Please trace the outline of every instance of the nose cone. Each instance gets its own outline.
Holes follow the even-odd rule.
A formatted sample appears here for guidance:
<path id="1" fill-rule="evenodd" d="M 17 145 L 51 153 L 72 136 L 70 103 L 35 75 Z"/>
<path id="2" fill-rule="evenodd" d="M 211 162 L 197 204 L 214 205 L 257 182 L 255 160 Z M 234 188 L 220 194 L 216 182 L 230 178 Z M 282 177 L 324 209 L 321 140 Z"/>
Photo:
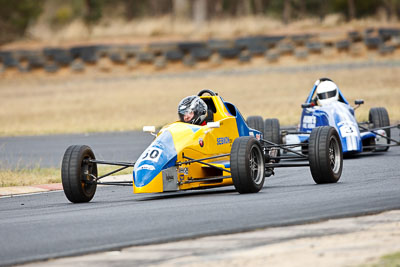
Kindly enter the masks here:
<path id="1" fill-rule="evenodd" d="M 149 184 L 162 170 L 175 165 L 177 157 L 177 154 L 172 136 L 169 131 L 165 131 L 160 135 L 158 136 L 148 148 L 144 151 L 136 162 L 133 172 L 133 178 L 135 187 L 143 187 Z"/>

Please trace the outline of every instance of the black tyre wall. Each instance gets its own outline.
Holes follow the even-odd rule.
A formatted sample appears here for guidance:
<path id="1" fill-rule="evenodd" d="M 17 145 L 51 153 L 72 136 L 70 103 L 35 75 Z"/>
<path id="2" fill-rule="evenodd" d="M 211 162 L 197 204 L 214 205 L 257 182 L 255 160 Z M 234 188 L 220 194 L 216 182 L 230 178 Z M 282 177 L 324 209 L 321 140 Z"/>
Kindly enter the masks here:
<path id="1" fill-rule="evenodd" d="M 62 169 L 61 173 L 63 189 L 66 196 L 70 201 L 74 203 L 89 202 L 93 197 L 95 193 L 97 187 L 96 183 L 90 184 L 83 182 L 90 179 L 84 173 L 84 169 L 89 166 L 89 173 L 97 177 L 97 164 L 91 164 L 89 165 L 85 163 L 85 159 L 95 159 L 94 153 L 89 146 L 74 145 L 69 147 L 66 151 L 63 158 L 62 165 Z"/>
<path id="2" fill-rule="evenodd" d="M 264 125 L 264 139 L 274 143 L 276 144 L 280 144 L 281 143 L 280 128 L 280 124 L 278 119 L 274 118 L 270 119 L 266 119 Z"/>
<path id="3" fill-rule="evenodd" d="M 248 136 L 243 136 L 245 137 L 240 137 L 235 140 L 232 146 L 231 153 L 230 163 L 232 179 L 235 187 L 238 192 L 242 194 L 245 193 L 256 193 L 260 191 L 263 186 L 265 178 L 265 162 L 263 152 L 260 144 L 254 137 Z M 262 164 L 259 164 L 259 169 L 261 176 L 256 176 L 260 179 L 254 180 L 251 174 L 250 158 L 253 149 L 258 153 L 260 158 L 257 160 Z"/>
<path id="4" fill-rule="evenodd" d="M 309 144 L 308 153 L 311 173 L 314 180 L 317 184 L 330 183 L 336 183 L 340 179 L 342 171 L 343 165 L 343 155 L 341 142 L 338 134 L 335 128 L 328 126 L 321 127 L 313 128 L 309 140 Z M 331 142 L 336 142 L 337 144 L 335 150 L 337 157 L 334 161 L 339 164 L 337 170 L 334 170 L 331 165 L 332 162 L 330 156 Z"/>
<path id="5" fill-rule="evenodd" d="M 264 122 L 262 117 L 260 116 L 249 116 L 247 119 L 247 125 L 251 128 L 260 131 L 262 133 L 264 133 Z"/>
<path id="6" fill-rule="evenodd" d="M 383 107 L 375 107 L 370 109 L 369 114 L 369 122 L 373 124 L 372 128 L 378 128 L 388 126 L 390 126 L 390 121 L 389 116 L 387 110 Z M 391 138 L 390 128 L 385 130 L 387 137 Z M 389 147 L 388 147 L 387 147 L 383 149 L 388 151 Z M 388 145 L 390 142 L 388 139 L 387 141 Z"/>

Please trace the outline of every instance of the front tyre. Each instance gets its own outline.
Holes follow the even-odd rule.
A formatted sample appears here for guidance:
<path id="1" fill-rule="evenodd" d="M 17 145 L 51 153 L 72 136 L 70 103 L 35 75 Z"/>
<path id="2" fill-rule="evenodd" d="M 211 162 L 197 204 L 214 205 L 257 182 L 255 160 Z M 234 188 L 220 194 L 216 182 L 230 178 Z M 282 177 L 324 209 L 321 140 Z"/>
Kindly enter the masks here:
<path id="1" fill-rule="evenodd" d="M 233 143 L 231 151 L 230 164 L 233 183 L 237 191 L 242 194 L 245 193 L 256 193 L 260 191 L 263 186 L 265 178 L 265 164 L 264 155 L 260 143 L 254 137 L 248 136 L 236 138 Z"/>
<path id="2" fill-rule="evenodd" d="M 63 157 L 61 175 L 64 192 L 68 200 L 74 203 L 90 202 L 96 192 L 97 184 L 94 180 L 94 177 L 97 177 L 97 163 L 91 163 L 88 161 L 95 158 L 94 154 L 90 147 L 83 145 L 76 145 L 68 147 Z"/>
<path id="3" fill-rule="evenodd" d="M 373 125 L 372 127 L 376 129 L 381 127 L 390 126 L 390 121 L 388 113 L 385 107 L 375 107 L 370 109 L 369 114 L 369 122 Z M 380 147 L 375 149 L 375 151 L 387 151 L 389 148 L 389 146 L 385 147 Z M 386 136 L 390 138 L 391 134 L 390 133 L 390 129 L 385 129 L 386 135 Z M 387 139 L 387 143 L 388 145 L 391 141 Z"/>
<path id="4" fill-rule="evenodd" d="M 336 129 L 330 126 L 325 126 L 319 127 L 313 129 L 310 136 L 309 141 L 308 155 L 309 159 L 311 173 L 314 180 L 317 184 L 332 183 L 336 183 L 340 179 L 343 166 L 343 153 L 340 139 Z"/>

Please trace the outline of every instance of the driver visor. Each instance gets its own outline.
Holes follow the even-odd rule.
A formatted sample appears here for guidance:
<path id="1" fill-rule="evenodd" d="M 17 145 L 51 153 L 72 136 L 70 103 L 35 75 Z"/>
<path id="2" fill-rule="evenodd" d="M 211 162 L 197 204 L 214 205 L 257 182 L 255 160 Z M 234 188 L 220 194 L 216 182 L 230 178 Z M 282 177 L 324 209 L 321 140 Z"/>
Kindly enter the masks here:
<path id="1" fill-rule="evenodd" d="M 331 90 L 333 91 L 330 91 L 322 93 L 317 94 L 318 98 L 321 99 L 327 99 L 335 96 L 336 94 L 336 90 Z"/>

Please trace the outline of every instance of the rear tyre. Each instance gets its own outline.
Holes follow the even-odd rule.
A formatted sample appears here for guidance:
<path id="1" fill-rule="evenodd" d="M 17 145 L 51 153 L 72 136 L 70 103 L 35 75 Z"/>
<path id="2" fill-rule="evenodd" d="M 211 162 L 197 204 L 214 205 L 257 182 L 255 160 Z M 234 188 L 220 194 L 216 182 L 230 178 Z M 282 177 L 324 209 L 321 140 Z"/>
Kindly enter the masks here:
<path id="1" fill-rule="evenodd" d="M 340 139 L 336 129 L 330 126 L 316 127 L 312 131 L 309 140 L 309 144 L 308 153 L 311 173 L 314 180 L 317 184 L 332 183 L 336 183 L 340 179 L 343 166 L 343 153 Z"/>
<path id="2" fill-rule="evenodd" d="M 264 139 L 268 141 L 272 142 L 276 144 L 281 144 L 280 125 L 279 120 L 275 118 L 271 118 L 273 119 L 266 119 L 264 123 L 264 130 L 263 135 L 264 133 Z M 280 149 L 278 148 L 276 157 L 277 156 L 280 156 Z M 277 162 L 281 161 L 279 159 L 275 159 L 275 162 L 279 163 Z"/>
<path id="3" fill-rule="evenodd" d="M 83 145 L 76 145 L 68 147 L 63 157 L 61 175 L 64 192 L 68 200 L 75 203 L 89 202 L 93 197 L 96 191 L 97 185 L 94 180 L 93 176 L 97 177 L 97 164 L 88 162 L 91 159 L 95 159 L 94 154 L 90 147 Z"/>
<path id="4" fill-rule="evenodd" d="M 378 128 L 388 126 L 390 126 L 390 121 L 389 116 L 387 110 L 383 107 L 375 107 L 370 109 L 369 114 L 369 122 L 373 124 L 372 128 Z M 375 151 L 386 151 L 389 149 L 389 145 L 388 147 L 380 147 L 375 149 Z M 386 132 L 386 136 L 390 138 L 390 129 L 386 129 L 385 132 Z M 389 144 L 391 140 L 387 140 L 387 144 Z"/>
<path id="5" fill-rule="evenodd" d="M 278 119 L 274 118 L 270 119 L 266 119 L 264 125 L 264 139 L 274 143 L 276 144 L 280 144 L 281 143 L 280 128 L 280 124 Z"/>
<path id="6" fill-rule="evenodd" d="M 264 133 L 264 122 L 262 117 L 260 116 L 249 116 L 247 119 L 247 125 L 251 128 L 261 132 L 262 133 Z"/>
<path id="7" fill-rule="evenodd" d="M 265 164 L 264 155 L 260 143 L 254 137 L 248 136 L 236 138 L 232 145 L 230 162 L 231 172 L 233 182 L 236 189 L 239 193 L 256 193 L 260 191 L 263 186 L 265 178 Z"/>

